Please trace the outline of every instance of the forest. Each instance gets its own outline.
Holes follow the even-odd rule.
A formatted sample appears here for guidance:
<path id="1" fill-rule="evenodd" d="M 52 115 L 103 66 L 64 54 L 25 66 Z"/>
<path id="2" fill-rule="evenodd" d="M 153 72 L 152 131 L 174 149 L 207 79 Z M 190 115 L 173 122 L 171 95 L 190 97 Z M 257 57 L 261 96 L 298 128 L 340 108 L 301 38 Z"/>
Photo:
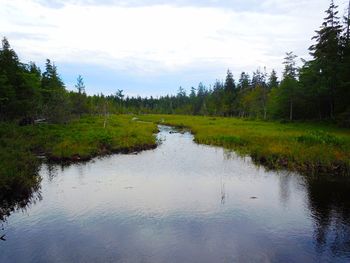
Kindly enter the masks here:
<path id="1" fill-rule="evenodd" d="M 350 128 L 350 48 L 349 17 L 339 18 L 338 8 L 332 1 L 328 9 L 323 22 L 313 37 L 314 44 L 308 48 L 312 59 L 308 61 L 302 59 L 302 65 L 298 67 L 298 57 L 292 52 L 287 52 L 283 62 L 284 67 L 282 78 L 278 78 L 275 70 L 269 73 L 264 69 L 259 68 L 251 74 L 244 72 L 240 74 L 238 80 L 234 79 L 233 73 L 229 70 L 224 81 L 217 81 L 208 87 L 200 83 L 197 88 L 191 86 L 189 94 L 180 86 L 176 95 L 162 96 L 158 98 L 150 97 L 125 97 L 122 90 L 116 90 L 115 94 L 109 95 L 98 94 L 90 96 L 86 94 L 83 78 L 78 76 L 74 91 L 68 91 L 59 74 L 56 65 L 51 60 L 47 59 L 43 72 L 34 62 L 25 63 L 21 62 L 16 53 L 11 47 L 7 37 L 3 38 L 0 53 L 0 121 L 16 121 L 22 124 L 31 123 L 42 120 L 52 123 L 66 123 L 71 119 L 84 115 L 91 115 L 113 113 L 153 113 L 220 116 L 277 120 L 328 120 Z"/>

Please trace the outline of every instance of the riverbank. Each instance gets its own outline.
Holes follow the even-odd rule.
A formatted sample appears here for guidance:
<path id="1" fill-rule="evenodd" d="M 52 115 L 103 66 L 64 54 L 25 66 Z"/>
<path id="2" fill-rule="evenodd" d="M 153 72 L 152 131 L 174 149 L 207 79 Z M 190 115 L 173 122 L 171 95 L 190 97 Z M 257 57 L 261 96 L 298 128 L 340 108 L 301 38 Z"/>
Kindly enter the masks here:
<path id="1" fill-rule="evenodd" d="M 287 169 L 293 171 L 297 171 L 309 175 L 319 175 L 323 174 L 336 175 L 350 175 L 350 130 L 339 128 L 333 125 L 316 123 L 285 123 L 249 120 L 234 118 L 169 115 L 143 115 L 139 117 L 142 120 L 190 129 L 193 134 L 197 143 L 210 145 L 221 146 L 225 148 L 234 150 L 242 156 L 249 155 L 257 164 L 261 164 L 270 169 Z"/>
<path id="2" fill-rule="evenodd" d="M 46 124 L 22 126 L 9 123 L 0 123 L 0 200 L 8 199 L 15 192 L 20 196 L 29 193 L 32 187 L 38 185 L 38 179 L 36 175 L 39 168 L 40 161 L 38 157 L 42 157 L 51 162 L 65 163 L 89 160 L 94 157 L 115 153 L 123 153 L 136 152 L 144 150 L 151 149 L 156 147 L 156 138 L 153 134 L 157 132 L 157 126 L 153 123 L 143 123 L 132 120 L 133 116 L 129 115 L 109 115 L 104 129 L 104 117 L 95 116 L 85 117 L 72 121 L 67 124 Z"/>

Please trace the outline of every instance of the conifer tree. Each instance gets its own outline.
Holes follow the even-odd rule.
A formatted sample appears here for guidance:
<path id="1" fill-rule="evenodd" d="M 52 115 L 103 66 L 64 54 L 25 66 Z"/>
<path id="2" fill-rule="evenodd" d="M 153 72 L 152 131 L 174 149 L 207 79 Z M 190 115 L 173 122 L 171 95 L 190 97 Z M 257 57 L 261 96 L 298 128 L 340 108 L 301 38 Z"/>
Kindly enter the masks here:
<path id="1" fill-rule="evenodd" d="M 339 78 L 340 62 L 341 58 L 340 53 L 340 36 L 342 29 L 339 19 L 337 10 L 338 6 L 335 5 L 333 0 L 332 0 L 329 7 L 325 12 L 326 16 L 319 30 L 316 31 L 316 36 L 312 37 L 317 42 L 309 48 L 311 54 L 314 58 L 317 69 L 320 73 L 320 81 L 319 83 L 321 91 L 324 95 L 327 105 L 329 117 L 334 119 L 334 114 L 337 102 L 337 94 L 339 90 L 339 85 L 340 83 Z"/>
<path id="2" fill-rule="evenodd" d="M 297 98 L 298 93 L 297 92 L 297 84 L 298 86 L 297 77 L 297 69 L 295 59 L 298 57 L 292 52 L 287 52 L 283 63 L 285 66 L 283 73 L 283 80 L 281 81 L 280 88 L 279 97 L 280 95 L 280 100 L 282 103 L 281 107 L 285 107 L 285 105 L 289 105 L 288 110 L 289 114 L 289 119 L 293 121 L 293 115 L 294 105 Z"/>
<path id="3" fill-rule="evenodd" d="M 272 70 L 272 71 L 269 77 L 267 85 L 269 89 L 276 88 L 278 87 L 279 83 L 278 84 L 278 79 L 277 74 L 275 70 Z"/>
<path id="4" fill-rule="evenodd" d="M 234 102 L 236 95 L 236 88 L 235 83 L 232 72 L 229 70 L 227 70 L 227 73 L 224 85 L 224 109 L 225 115 L 230 116 L 232 116 L 234 112 Z"/>

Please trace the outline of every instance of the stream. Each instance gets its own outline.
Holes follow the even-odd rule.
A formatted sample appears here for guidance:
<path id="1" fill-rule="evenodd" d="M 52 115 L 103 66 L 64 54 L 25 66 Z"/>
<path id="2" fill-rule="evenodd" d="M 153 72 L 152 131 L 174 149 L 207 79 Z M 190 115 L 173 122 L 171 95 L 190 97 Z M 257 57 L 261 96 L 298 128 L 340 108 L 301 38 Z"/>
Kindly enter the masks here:
<path id="1" fill-rule="evenodd" d="M 276 172 L 254 165 L 249 157 L 239 157 L 233 152 L 221 148 L 195 144 L 192 134 L 176 132 L 170 127 L 160 126 L 158 138 L 161 142 L 156 149 L 134 154 L 118 154 L 95 159 L 89 162 L 66 166 L 42 164 L 39 174 L 42 178 L 40 189 L 26 206 L 11 213 L 1 225 L 0 236 L 4 235 L 4 240 L 0 240 L 0 263 L 45 262 L 224 262 L 350 262 L 350 180 L 345 178 L 319 177 L 308 177 L 285 171 Z"/>

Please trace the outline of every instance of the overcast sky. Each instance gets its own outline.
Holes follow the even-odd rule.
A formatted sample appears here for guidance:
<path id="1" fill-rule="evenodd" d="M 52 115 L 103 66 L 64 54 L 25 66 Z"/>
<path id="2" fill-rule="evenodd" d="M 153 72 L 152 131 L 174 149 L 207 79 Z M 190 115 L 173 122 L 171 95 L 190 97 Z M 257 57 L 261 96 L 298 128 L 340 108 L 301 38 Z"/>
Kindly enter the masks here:
<path id="1" fill-rule="evenodd" d="M 22 61 L 34 61 L 42 67 L 47 57 L 54 61 L 68 89 L 72 89 L 79 73 L 83 76 L 88 94 L 101 93 L 110 94 L 121 88 L 127 95 L 155 96 L 175 93 L 180 85 L 188 91 L 191 86 L 197 86 L 200 81 L 207 85 L 211 84 L 217 79 L 224 79 L 227 68 L 231 69 L 237 79 L 241 71 L 252 72 L 257 68 L 281 71 L 285 52 L 292 51 L 300 57 L 308 58 L 307 48 L 312 44 L 311 37 L 322 22 L 324 11 L 329 5 L 330 0 L 217 0 L 191 1 L 177 0 L 172 1 L 150 0 L 70 0 L 66 1 L 54 0 L 0 0 L 0 37 L 6 36 Z M 339 0 L 335 2 L 340 5 L 340 14 L 344 15 L 345 0 Z"/>

